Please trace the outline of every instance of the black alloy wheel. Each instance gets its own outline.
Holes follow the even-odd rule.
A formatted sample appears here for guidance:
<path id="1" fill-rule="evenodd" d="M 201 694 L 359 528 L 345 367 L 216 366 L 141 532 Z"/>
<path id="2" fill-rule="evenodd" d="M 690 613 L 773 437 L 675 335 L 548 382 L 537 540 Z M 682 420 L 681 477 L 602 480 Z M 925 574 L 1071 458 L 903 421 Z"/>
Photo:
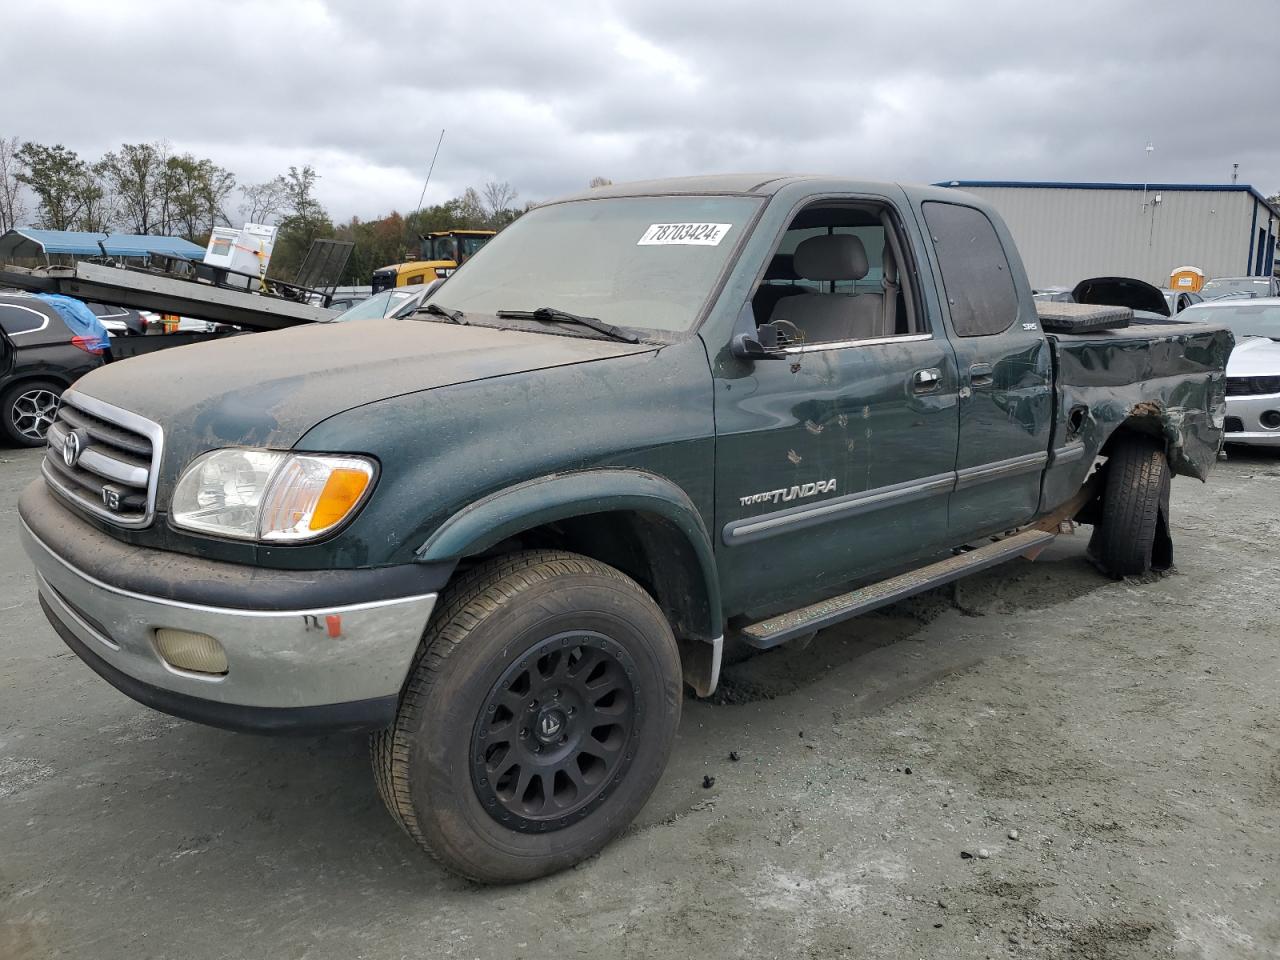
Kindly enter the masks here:
<path id="1" fill-rule="evenodd" d="M 541 641 L 504 672 L 483 704 L 472 734 L 472 784 L 488 815 L 511 829 L 523 832 L 543 832 L 562 829 L 585 817 L 607 797 L 609 784 L 623 777 L 630 763 L 643 705 L 634 681 L 635 665 L 625 649 L 615 641 L 597 632 L 558 633 Z"/>

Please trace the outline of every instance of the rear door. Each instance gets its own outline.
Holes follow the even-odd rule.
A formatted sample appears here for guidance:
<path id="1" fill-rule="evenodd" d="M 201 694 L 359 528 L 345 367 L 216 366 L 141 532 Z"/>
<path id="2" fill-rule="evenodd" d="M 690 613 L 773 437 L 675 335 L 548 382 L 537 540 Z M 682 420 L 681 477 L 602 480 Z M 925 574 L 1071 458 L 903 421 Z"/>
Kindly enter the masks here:
<path id="1" fill-rule="evenodd" d="M 978 208 L 961 203 L 926 201 L 920 207 L 932 242 L 934 262 L 945 303 L 959 374 L 959 434 L 955 491 L 951 497 L 949 531 L 955 543 L 1007 529 L 1032 519 L 1037 510 L 1052 428 L 1052 373 L 1049 346 L 1039 327 L 1031 292 L 1015 249 L 1004 227 Z"/>

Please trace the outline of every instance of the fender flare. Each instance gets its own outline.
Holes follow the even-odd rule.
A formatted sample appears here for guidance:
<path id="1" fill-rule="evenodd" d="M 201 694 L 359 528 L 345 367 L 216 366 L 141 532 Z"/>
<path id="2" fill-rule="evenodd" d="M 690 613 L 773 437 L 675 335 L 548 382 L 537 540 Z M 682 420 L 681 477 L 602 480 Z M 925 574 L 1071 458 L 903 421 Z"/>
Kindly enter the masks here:
<path id="1" fill-rule="evenodd" d="M 451 515 L 414 553 L 418 562 L 454 561 L 468 554 L 482 551 L 512 536 L 544 524 L 588 514 L 624 511 L 654 515 L 670 523 L 683 535 L 696 557 L 704 588 L 711 622 L 706 625 L 707 638 L 721 637 L 723 630 L 720 590 L 711 539 L 698 510 L 687 494 L 671 480 L 642 470 L 612 468 L 553 474 L 535 478 L 487 495 Z"/>

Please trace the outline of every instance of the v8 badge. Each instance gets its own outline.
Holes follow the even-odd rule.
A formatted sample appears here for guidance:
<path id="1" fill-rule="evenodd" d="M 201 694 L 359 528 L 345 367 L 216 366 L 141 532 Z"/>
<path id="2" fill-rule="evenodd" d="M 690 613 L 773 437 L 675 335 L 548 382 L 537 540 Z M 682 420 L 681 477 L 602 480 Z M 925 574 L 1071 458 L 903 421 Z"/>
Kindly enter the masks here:
<path id="1" fill-rule="evenodd" d="M 121 505 L 121 498 L 124 492 L 120 487 L 113 485 L 105 485 L 101 492 L 103 504 L 107 509 L 117 513 L 120 509 Z"/>

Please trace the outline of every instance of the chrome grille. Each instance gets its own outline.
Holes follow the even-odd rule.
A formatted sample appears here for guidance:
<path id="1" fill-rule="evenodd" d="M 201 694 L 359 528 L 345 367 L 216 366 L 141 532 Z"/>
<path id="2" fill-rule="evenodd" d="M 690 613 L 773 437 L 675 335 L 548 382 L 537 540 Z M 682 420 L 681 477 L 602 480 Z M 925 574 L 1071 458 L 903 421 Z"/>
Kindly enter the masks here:
<path id="1" fill-rule="evenodd" d="M 154 517 L 157 475 L 163 440 L 161 428 L 150 420 L 70 389 L 63 394 L 57 418 L 48 433 L 48 446 L 42 470 L 46 481 L 54 490 L 80 508 L 120 526 L 134 528 L 147 526 Z"/>

